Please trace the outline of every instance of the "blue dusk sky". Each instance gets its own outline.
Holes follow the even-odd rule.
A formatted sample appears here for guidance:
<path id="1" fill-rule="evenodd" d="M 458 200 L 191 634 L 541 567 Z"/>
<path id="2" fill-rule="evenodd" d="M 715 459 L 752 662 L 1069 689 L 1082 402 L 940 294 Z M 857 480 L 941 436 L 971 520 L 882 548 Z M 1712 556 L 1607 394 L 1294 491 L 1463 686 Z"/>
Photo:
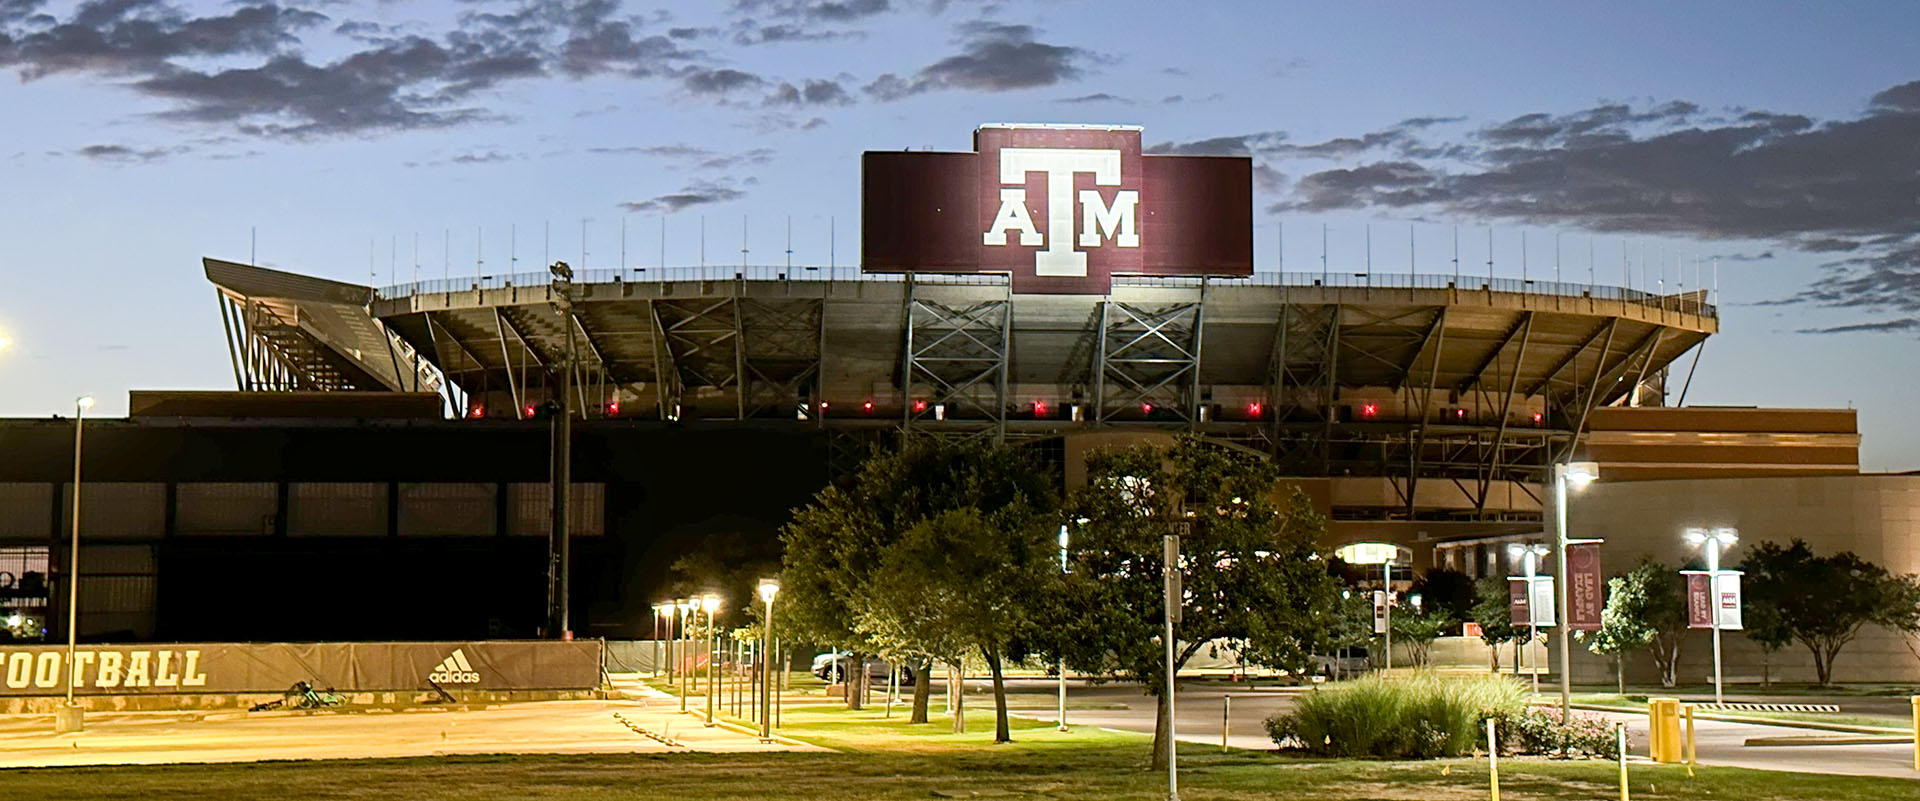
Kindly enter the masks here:
<path id="1" fill-rule="evenodd" d="M 1718 291 L 1723 330 L 1706 345 L 1687 403 L 1860 409 L 1865 470 L 1920 470 L 1920 370 L 1920 5 L 1907 2 L 1546 3 L 990 2 L 887 0 L 737 0 L 733 2 L 228 2 L 0 0 L 0 229 L 0 416 L 68 414 L 76 394 L 98 395 L 96 414 L 124 415 L 127 388 L 232 388 L 232 373 L 202 255 L 246 261 L 256 232 L 258 263 L 362 284 L 534 269 L 548 256 L 600 267 L 699 263 L 723 263 L 752 262 L 784 262 L 790 218 L 795 263 L 857 262 L 860 153 L 864 150 L 969 150 L 973 128 L 986 121 L 1140 124 L 1155 151 L 1252 156 L 1258 269 L 1318 270 L 1323 225 L 1334 270 L 1361 269 L 1371 226 L 1375 271 L 1405 272 L 1412 232 L 1417 271 L 1451 273 L 1453 227 L 1461 226 L 1464 269 L 1485 271 L 1490 226 L 1496 274 L 1548 278 L 1558 266 L 1565 280 Z"/>

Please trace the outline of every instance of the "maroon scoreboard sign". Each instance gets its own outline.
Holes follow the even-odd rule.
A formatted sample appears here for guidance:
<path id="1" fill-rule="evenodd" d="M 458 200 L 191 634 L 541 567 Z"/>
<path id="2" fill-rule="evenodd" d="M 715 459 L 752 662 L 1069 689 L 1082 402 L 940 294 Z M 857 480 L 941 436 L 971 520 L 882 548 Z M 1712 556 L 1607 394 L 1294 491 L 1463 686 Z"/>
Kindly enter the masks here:
<path id="1" fill-rule="evenodd" d="M 1252 273 L 1251 159 L 1244 157 L 1143 155 L 1138 127 L 992 125 L 976 129 L 974 153 L 866 152 L 863 158 L 862 270 L 867 272 L 1008 273 L 1015 293 L 1107 294 L 1113 275 L 1244 276 Z"/>

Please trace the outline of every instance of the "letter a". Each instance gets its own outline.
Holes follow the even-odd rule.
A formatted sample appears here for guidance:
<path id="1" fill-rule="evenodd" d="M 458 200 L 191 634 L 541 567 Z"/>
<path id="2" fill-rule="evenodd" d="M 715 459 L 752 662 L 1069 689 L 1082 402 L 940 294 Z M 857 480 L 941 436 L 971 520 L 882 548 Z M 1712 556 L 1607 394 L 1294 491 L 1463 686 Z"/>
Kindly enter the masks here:
<path id="1" fill-rule="evenodd" d="M 1001 205 L 993 223 L 983 237 L 983 244 L 990 246 L 1003 246 L 1007 244 L 1005 230 L 1014 229 L 1020 230 L 1019 245 L 1033 247 L 1044 245 L 1045 239 L 1036 229 L 1026 206 L 1024 188 L 1001 188 Z"/>

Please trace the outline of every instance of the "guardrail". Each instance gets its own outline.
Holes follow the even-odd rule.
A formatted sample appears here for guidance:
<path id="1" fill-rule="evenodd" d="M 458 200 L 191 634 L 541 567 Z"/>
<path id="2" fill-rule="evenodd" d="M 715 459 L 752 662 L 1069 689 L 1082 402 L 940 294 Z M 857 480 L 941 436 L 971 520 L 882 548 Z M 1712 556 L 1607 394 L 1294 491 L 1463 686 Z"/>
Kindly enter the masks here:
<path id="1" fill-rule="evenodd" d="M 1115 276 L 1114 286 L 1180 287 L 1207 284 L 1214 287 L 1240 286 L 1317 287 L 1378 290 L 1421 289 L 1491 292 L 1609 300 L 1717 318 L 1717 306 L 1706 301 L 1703 289 L 1663 294 L 1611 285 L 1497 277 L 1351 272 L 1257 272 L 1247 277 Z M 601 268 L 575 270 L 575 284 L 707 282 L 718 281 L 783 282 L 787 281 L 903 283 L 907 275 L 898 273 L 866 273 L 856 266 L 792 266 L 770 265 Z M 426 280 L 375 288 L 375 300 L 389 300 L 421 295 L 547 286 L 552 276 L 543 271 Z M 917 273 L 916 283 L 935 285 L 1006 286 L 1009 276 L 997 273 Z"/>

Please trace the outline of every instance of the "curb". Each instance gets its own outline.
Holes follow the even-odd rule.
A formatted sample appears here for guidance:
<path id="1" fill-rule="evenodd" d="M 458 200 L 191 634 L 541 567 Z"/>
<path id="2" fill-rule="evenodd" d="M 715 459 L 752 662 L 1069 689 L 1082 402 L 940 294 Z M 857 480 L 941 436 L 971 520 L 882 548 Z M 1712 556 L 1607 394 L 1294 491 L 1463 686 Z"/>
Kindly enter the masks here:
<path id="1" fill-rule="evenodd" d="M 1739 717 L 1696 712 L 1695 719 L 1722 722 L 1739 723 L 1857 734 L 1900 736 L 1899 742 L 1912 742 L 1913 736 L 1902 729 L 1887 727 L 1869 727 L 1844 724 L 1786 720 L 1757 717 Z M 1570 707 L 1581 710 L 1644 716 L 1646 711 L 1627 708 L 1575 703 Z"/>
<path id="2" fill-rule="evenodd" d="M 693 710 L 689 710 L 685 713 L 714 726 L 758 739 L 762 739 L 757 729 L 750 728 L 744 725 L 721 719 L 707 719 L 704 713 Z M 763 740 L 793 747 L 819 748 L 819 746 L 775 733 Z"/>

